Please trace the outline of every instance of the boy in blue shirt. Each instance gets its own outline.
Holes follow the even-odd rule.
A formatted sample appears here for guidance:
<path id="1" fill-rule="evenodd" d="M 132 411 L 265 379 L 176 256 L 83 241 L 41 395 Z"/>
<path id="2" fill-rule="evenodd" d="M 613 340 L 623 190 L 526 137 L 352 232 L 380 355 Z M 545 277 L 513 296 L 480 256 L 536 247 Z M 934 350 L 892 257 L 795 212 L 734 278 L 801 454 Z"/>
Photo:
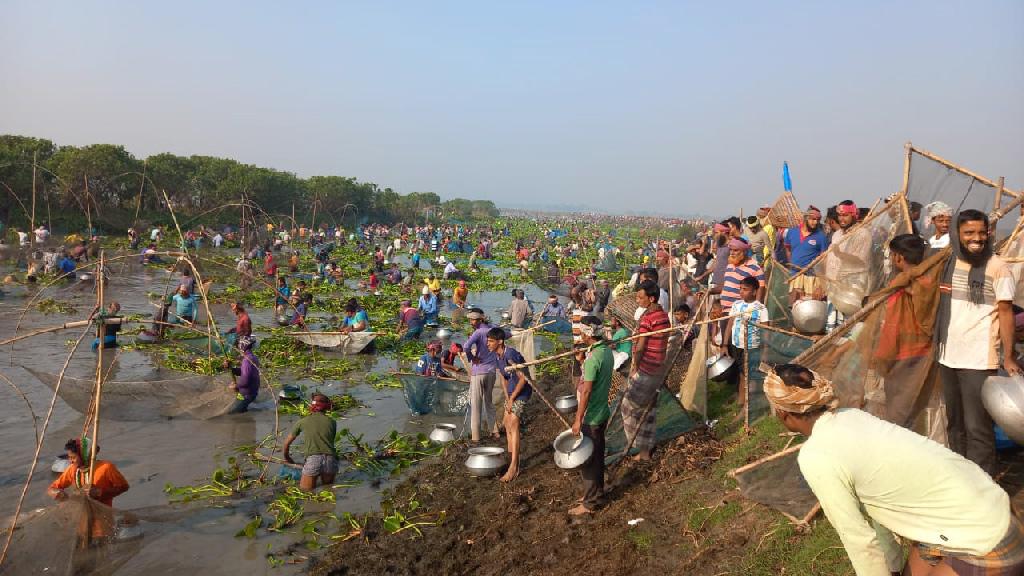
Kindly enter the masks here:
<path id="1" fill-rule="evenodd" d="M 501 482 L 510 482 L 518 476 L 519 470 L 520 434 L 520 424 L 526 404 L 532 394 L 532 384 L 527 373 L 521 369 L 509 369 L 510 365 L 525 363 L 525 358 L 515 349 L 504 345 L 507 335 L 503 328 L 494 327 L 487 334 L 487 348 L 495 355 L 497 372 L 505 383 L 502 389 L 505 393 L 504 416 L 503 421 L 506 432 L 510 462 L 509 468 L 501 478 Z"/>

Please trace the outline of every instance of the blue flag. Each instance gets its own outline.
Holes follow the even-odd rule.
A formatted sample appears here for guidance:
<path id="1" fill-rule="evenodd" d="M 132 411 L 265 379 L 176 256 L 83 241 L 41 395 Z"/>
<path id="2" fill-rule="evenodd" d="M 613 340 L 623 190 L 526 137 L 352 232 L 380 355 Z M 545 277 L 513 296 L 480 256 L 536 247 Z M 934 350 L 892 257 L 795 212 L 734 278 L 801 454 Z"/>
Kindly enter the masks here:
<path id="1" fill-rule="evenodd" d="M 790 192 L 792 191 L 792 185 L 788 163 L 784 161 L 782 177 L 785 191 Z"/>

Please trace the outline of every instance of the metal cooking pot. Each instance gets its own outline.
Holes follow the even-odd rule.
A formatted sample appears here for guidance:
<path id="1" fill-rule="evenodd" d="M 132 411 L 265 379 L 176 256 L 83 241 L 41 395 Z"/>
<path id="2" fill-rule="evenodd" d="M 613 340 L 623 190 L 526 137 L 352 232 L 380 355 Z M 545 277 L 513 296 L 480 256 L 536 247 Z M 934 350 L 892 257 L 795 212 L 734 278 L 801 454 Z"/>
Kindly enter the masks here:
<path id="1" fill-rule="evenodd" d="M 717 382 L 728 380 L 735 363 L 735 359 L 729 356 L 723 355 L 715 355 L 708 359 L 707 364 L 707 370 L 708 378 Z"/>
<path id="2" fill-rule="evenodd" d="M 822 332 L 826 326 L 827 318 L 827 304 L 823 301 L 811 299 L 804 299 L 797 302 L 792 308 L 793 322 L 794 326 L 801 332 L 809 334 L 817 334 Z"/>
<path id="3" fill-rule="evenodd" d="M 139 343 L 155 343 L 158 339 L 157 335 L 153 333 L 149 332 L 142 332 L 136 336 L 136 341 Z"/>
<path id="4" fill-rule="evenodd" d="M 283 326 L 287 326 L 289 324 L 290 320 L 287 315 L 279 315 L 276 319 L 279 325 Z"/>
<path id="5" fill-rule="evenodd" d="M 455 437 L 454 431 L 457 429 L 456 425 L 447 423 L 440 423 L 435 425 L 433 431 L 429 434 L 429 438 L 432 442 L 439 443 L 445 443 L 453 441 Z"/>
<path id="6" fill-rule="evenodd" d="M 450 338 L 452 334 L 452 332 L 446 328 L 440 328 L 436 333 L 437 338 L 443 340 Z"/>
<path id="7" fill-rule="evenodd" d="M 556 397 L 554 404 L 555 410 L 562 414 L 574 413 L 577 409 L 578 405 L 578 401 L 575 395 L 564 395 Z"/>
<path id="8" fill-rule="evenodd" d="M 285 385 L 280 391 L 278 395 L 279 399 L 289 402 L 298 401 L 302 399 L 301 387 L 294 385 Z"/>
<path id="9" fill-rule="evenodd" d="M 554 451 L 554 459 L 557 466 L 564 469 L 571 469 L 579 467 L 587 461 L 592 455 L 594 448 L 593 442 L 586 436 L 575 436 L 571 430 L 566 430 L 558 435 L 552 444 Z"/>
<path id="10" fill-rule="evenodd" d="M 93 280 L 93 275 L 89 273 L 82 273 L 77 275 L 77 279 L 82 282 L 88 282 Z"/>
<path id="11" fill-rule="evenodd" d="M 56 457 L 51 466 L 51 470 L 53 473 L 60 474 L 64 472 L 70 465 L 69 461 L 66 454 L 61 454 Z"/>
<path id="12" fill-rule="evenodd" d="M 861 309 L 864 296 L 864 291 L 853 286 L 842 285 L 830 295 L 829 299 L 835 308 L 844 315 L 848 316 L 853 314 Z"/>
<path id="13" fill-rule="evenodd" d="M 510 313 L 506 311 L 507 312 L 502 312 L 501 316 L 502 320 L 507 321 L 511 320 L 511 315 Z"/>
<path id="14" fill-rule="evenodd" d="M 990 376 L 985 380 L 981 393 L 983 404 L 992 418 L 1003 430 L 1009 438 L 1018 444 L 1024 445 L 1024 376 Z"/>
<path id="15" fill-rule="evenodd" d="M 480 477 L 494 476 L 507 466 L 505 453 L 505 449 L 498 447 L 475 447 L 468 450 L 469 456 L 466 461 L 465 465 L 470 475 Z"/>

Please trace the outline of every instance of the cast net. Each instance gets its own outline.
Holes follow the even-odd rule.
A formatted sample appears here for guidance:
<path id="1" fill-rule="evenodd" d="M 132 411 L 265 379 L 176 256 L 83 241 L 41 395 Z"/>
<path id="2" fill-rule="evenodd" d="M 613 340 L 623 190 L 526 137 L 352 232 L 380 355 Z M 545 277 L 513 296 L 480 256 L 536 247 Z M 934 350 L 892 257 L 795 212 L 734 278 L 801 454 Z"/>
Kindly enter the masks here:
<path id="1" fill-rule="evenodd" d="M 215 377 L 200 375 L 167 380 L 159 379 L 135 381 L 122 381 L 104 380 L 102 391 L 102 417 L 114 420 L 131 421 L 150 420 L 154 418 L 188 416 L 205 419 L 225 414 L 235 400 L 235 393 L 229 389 L 230 378 L 223 376 Z M 84 414 L 88 414 L 95 395 L 95 379 L 66 376 L 61 380 L 58 375 L 27 368 L 25 369 L 53 390 L 60 380 L 59 397 L 73 409 Z"/>
<path id="2" fill-rule="evenodd" d="M 30 574 L 71 575 L 112 574 L 140 550 L 137 534 L 130 518 L 117 514 L 113 509 L 70 489 L 68 498 L 54 505 L 23 514 L 14 533 L 7 556 L 0 573 L 24 575 Z M 6 528 L 2 535 L 6 540 Z"/>
<path id="3" fill-rule="evenodd" d="M 403 392 L 407 405 L 412 412 L 419 415 L 432 414 L 443 416 L 449 416 L 462 415 L 469 407 L 469 384 L 457 380 L 412 374 L 400 373 L 396 375 L 403 385 Z"/>

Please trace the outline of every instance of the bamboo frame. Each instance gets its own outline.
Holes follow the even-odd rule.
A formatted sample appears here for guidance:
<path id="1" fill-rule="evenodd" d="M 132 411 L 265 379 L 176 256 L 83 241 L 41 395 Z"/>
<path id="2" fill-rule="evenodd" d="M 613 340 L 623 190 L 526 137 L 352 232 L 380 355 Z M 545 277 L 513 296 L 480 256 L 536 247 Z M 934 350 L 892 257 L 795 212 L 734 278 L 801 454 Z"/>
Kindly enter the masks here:
<path id="1" fill-rule="evenodd" d="M 930 152 L 914 146 L 911 142 L 906 142 L 907 157 L 905 161 L 906 171 L 904 187 L 904 192 L 909 181 L 909 175 L 910 155 L 915 152 L 920 155 L 976 180 L 988 186 L 999 189 L 1001 185 L 985 177 Z M 1015 198 L 1022 198 L 1022 193 L 1013 191 L 1006 189 L 1002 189 L 1002 194 Z"/>

